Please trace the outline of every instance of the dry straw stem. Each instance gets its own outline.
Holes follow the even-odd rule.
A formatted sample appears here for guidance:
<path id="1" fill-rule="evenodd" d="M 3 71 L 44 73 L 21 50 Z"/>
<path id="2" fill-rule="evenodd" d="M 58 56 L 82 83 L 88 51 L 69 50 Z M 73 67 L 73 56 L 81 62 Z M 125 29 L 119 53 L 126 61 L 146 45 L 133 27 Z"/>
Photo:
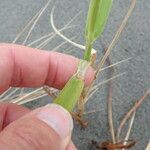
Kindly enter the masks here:
<path id="1" fill-rule="evenodd" d="M 108 118 L 109 127 L 112 140 L 113 144 L 117 143 L 116 142 L 114 127 L 113 121 L 113 117 L 112 104 L 113 95 L 112 86 L 113 86 L 112 84 L 113 80 L 110 80 L 108 83 L 108 91 L 107 102 Z M 113 78 L 112 77 L 114 73 L 114 67 L 111 67 L 109 73 L 109 78 Z M 107 41 L 102 38 L 102 42 L 104 43 L 103 46 L 106 54 L 107 50 L 107 49 L 105 45 L 108 45 Z M 112 64 L 110 57 L 108 56 L 106 60 L 108 64 L 108 66 L 111 66 Z"/>
<path id="2" fill-rule="evenodd" d="M 93 87 L 91 90 L 91 91 L 88 97 L 87 102 L 88 102 L 95 93 L 99 90 L 101 86 L 105 84 L 110 82 L 110 81 L 122 76 L 126 74 L 126 72 L 125 72 L 115 75 L 112 77 L 101 82 L 94 86 Z"/>
<path id="3" fill-rule="evenodd" d="M 37 17 L 43 9 L 42 7 L 31 19 L 23 28 L 17 35 L 13 41 L 12 43 L 16 43 L 20 37 L 27 29 L 33 22 Z"/>
<path id="4" fill-rule="evenodd" d="M 28 33 L 27 34 L 27 35 L 23 43 L 24 44 L 25 44 L 31 33 L 36 24 L 44 12 L 48 6 L 50 4 L 51 0 L 49 0 L 44 7 L 41 8 L 36 14 L 25 26 L 21 31 L 16 37 L 13 41 L 12 43 L 16 43 L 17 41 L 23 33 L 27 30 L 30 25 L 31 25 L 31 27 Z M 11 96 L 17 92 L 17 91 L 21 89 L 20 95 L 20 97 L 22 93 L 23 95 L 23 89 L 25 88 L 16 88 L 11 92 L 9 92 L 13 89 L 12 88 L 11 86 L 9 89 L 0 96 L 0 101 L 5 101 L 6 98 L 11 98 Z M 8 92 L 9 94 L 5 97 L 4 96 L 7 94 Z M 3 98 L 2 100 L 3 96 L 4 98 L 4 100 Z"/>
<path id="5" fill-rule="evenodd" d="M 9 97 L 10 97 L 14 94 L 20 89 L 18 88 L 13 89 L 15 90 L 11 90 L 13 91 L 8 94 L 6 94 L 8 95 L 4 97 L 3 100 L 9 99 Z M 6 92 L 7 92 L 7 91 L 6 90 Z"/>
<path id="6" fill-rule="evenodd" d="M 126 25 L 129 18 L 130 17 L 133 10 L 135 6 L 136 2 L 136 0 L 132 0 L 132 2 L 125 17 L 124 16 L 124 20 L 123 20 L 121 25 L 117 31 L 111 43 L 105 53 L 103 57 L 98 66 L 98 68 L 95 75 L 95 77 L 96 79 L 101 72 L 101 69 L 106 61 L 113 47 L 114 47 L 118 40 L 122 32 Z M 116 142 L 114 130 L 114 128 L 112 116 L 113 116 L 112 111 L 112 86 L 110 82 L 108 101 L 108 115 L 110 130 L 113 142 L 114 143 Z M 90 93 L 92 87 L 94 83 L 94 80 L 93 82 L 89 88 L 89 90 L 87 92 L 87 98 Z"/>
<path id="7" fill-rule="evenodd" d="M 0 95 L 0 102 L 2 98 L 5 97 L 5 96 L 11 88 L 10 86 L 10 88 Z"/>
<path id="8" fill-rule="evenodd" d="M 133 0 L 123 21 L 121 25 L 117 31 L 111 43 L 105 53 L 102 59 L 99 64 L 98 68 L 95 75 L 95 78 L 97 78 L 97 76 L 101 73 L 101 69 L 106 61 L 113 47 L 114 47 L 120 36 L 127 23 L 128 20 L 131 15 L 132 12 L 135 6 L 136 2 L 136 0 Z M 112 84 L 110 80 L 109 87 L 108 103 L 108 114 L 109 126 L 110 130 L 113 143 L 115 143 L 116 142 L 115 133 L 113 122 L 112 106 Z M 92 86 L 93 86 L 94 82 L 93 80 L 93 84 L 91 84 L 91 85 L 88 92 L 87 93 L 87 97 L 89 94 Z"/>
<path id="9" fill-rule="evenodd" d="M 36 23 L 35 25 L 35 21 L 38 21 L 43 13 L 44 13 L 45 9 L 47 8 L 50 1 L 48 1 L 48 3 L 33 17 L 22 30 L 17 36 L 14 40 L 13 42 L 14 44 L 27 29 L 31 24 L 31 27 L 33 27 L 33 23 L 35 28 Z M 14 98 L 15 97 L 11 95 L 15 94 L 17 91 L 21 90 L 20 95 L 15 95 L 17 100 L 21 98 L 21 96 L 25 94 L 30 94 L 28 93 L 24 93 L 23 88 L 22 89 L 20 88 L 11 89 L 13 88 L 11 86 L 9 89 L 0 96 L 0 101 L 5 101 L 5 100 Z M 56 35 L 55 33 L 51 33 L 48 35 L 44 36 L 39 39 L 38 39 L 27 45 L 28 46 L 32 46 L 30 45 L 37 43 L 35 42 L 39 42 L 43 39 L 50 36 L 51 35 L 53 36 L 49 38 L 51 38 L 51 39 L 55 37 Z M 73 17 L 66 25 L 66 26 L 59 30 L 62 31 L 68 29 L 73 27 L 74 26 L 69 26 L 80 13 L 79 13 Z M 30 35 L 29 33 L 28 31 L 28 36 L 30 36 L 31 32 L 31 28 L 30 31 Z M 37 100 L 40 96 L 41 97 L 43 96 L 41 95 L 37 97 Z M 34 100 L 35 100 L 35 98 L 33 99 L 31 97 L 31 100 Z M 6 96 L 5 96 L 8 92 L 9 94 Z M 29 98 L 27 101 L 30 101 L 30 100 Z M 50 42 L 50 39 L 47 40 Z M 38 16 L 38 20 L 36 19 Z M 46 40 L 43 42 L 48 41 Z M 38 46 L 41 45 L 40 43 Z M 25 100 L 23 99 L 23 101 L 26 101 Z M 49 42 L 45 43 L 47 44 Z M 45 95 L 45 94 L 43 95 L 44 97 Z M 23 102 L 21 102 L 23 103 L 25 102 Z"/>
<path id="10" fill-rule="evenodd" d="M 129 17 L 130 17 L 133 10 L 135 6 L 136 2 L 136 0 L 132 0 L 132 2 L 129 9 L 128 10 L 128 11 L 125 17 L 124 16 L 124 21 L 123 19 L 122 23 L 116 33 L 111 43 L 106 51 L 106 52 L 103 57 L 99 64 L 96 74 L 96 78 L 101 72 L 101 69 L 105 62 L 107 58 L 110 54 L 111 51 L 117 42 L 120 36 L 128 21 Z"/>
<path id="11" fill-rule="evenodd" d="M 56 27 L 54 22 L 54 18 L 53 17 L 55 8 L 55 6 L 52 10 L 50 17 L 50 20 L 52 27 L 56 34 L 57 34 L 66 41 L 68 41 L 68 43 L 69 43 L 76 47 L 80 49 L 85 50 L 86 47 L 80 44 L 74 42 L 65 36 L 61 33 L 59 31 Z M 95 49 L 94 49 L 92 49 L 92 53 L 94 53 L 95 55 L 96 51 Z"/>
<path id="12" fill-rule="evenodd" d="M 113 81 L 112 80 L 110 81 L 108 86 L 109 86 L 108 92 L 107 105 L 108 109 L 107 107 L 108 111 L 108 121 L 111 135 L 113 143 L 116 143 L 115 135 L 115 131 L 113 122 L 113 118 L 112 105 L 112 98 L 113 100 L 112 96 L 113 98 L 112 94 L 113 96 L 112 92 L 113 94 L 112 85 L 113 87 L 112 83 Z M 110 77 L 113 76 L 114 72 L 114 68 L 111 68 L 110 73 Z M 107 58 L 109 65 L 111 65 L 111 62 L 108 56 L 108 60 Z"/>
<path id="13" fill-rule="evenodd" d="M 122 144 L 126 145 L 128 143 L 125 141 L 128 141 L 130 136 L 131 130 L 134 122 L 136 111 L 134 111 L 131 119 L 127 133 L 124 139 L 125 142 Z M 126 149 L 121 149 L 124 150 Z"/>
<path id="14" fill-rule="evenodd" d="M 26 45 L 27 42 L 32 32 L 35 27 L 35 26 L 45 11 L 49 5 L 51 1 L 52 0 L 48 0 L 48 1 L 41 11 L 38 15 L 34 22 L 33 23 L 24 41 L 23 41 L 22 45 Z M 24 93 L 24 88 L 21 88 L 20 95 L 23 93 Z"/>
<path id="15" fill-rule="evenodd" d="M 128 10 L 128 11 L 123 20 L 114 37 L 106 52 L 100 62 L 98 66 L 97 70 L 95 74 L 95 79 L 96 79 L 101 72 L 103 70 L 101 70 L 112 49 L 114 47 L 118 40 L 120 36 L 128 21 L 129 17 L 130 17 L 133 10 L 135 6 L 136 2 L 136 0 L 132 0 L 132 2 Z M 90 86 L 88 91 L 87 92 L 87 96 L 89 95 L 91 88 L 92 88 L 95 81 L 96 80 L 94 80 L 92 84 Z"/>
<path id="16" fill-rule="evenodd" d="M 135 104 L 127 113 L 123 118 L 117 131 L 117 140 L 119 140 L 120 135 L 121 131 L 123 128 L 128 119 L 129 119 L 134 112 L 135 111 L 140 107 L 142 103 L 145 99 L 146 97 L 150 95 L 150 88 L 149 91 L 148 89 L 146 93 L 145 91 L 145 93 Z"/>
<path id="17" fill-rule="evenodd" d="M 39 20 L 43 13 L 49 5 L 51 1 L 52 0 L 49 0 L 46 5 L 45 5 L 41 11 L 38 15 L 30 29 L 25 39 L 22 44 L 25 45 L 27 41 L 30 36 L 32 31 Z"/>
<path id="18" fill-rule="evenodd" d="M 42 90 L 39 92 L 35 92 L 37 91 L 33 92 L 30 96 L 29 94 L 29 97 L 27 97 L 18 103 L 18 104 L 22 105 L 20 104 L 24 104 L 38 99 L 41 98 L 48 96 L 48 93 L 44 90 L 40 89 Z M 49 93 L 53 93 L 51 94 L 56 95 L 58 91 L 57 89 L 49 88 Z M 53 98 L 52 95 L 51 98 Z"/>
<path id="19" fill-rule="evenodd" d="M 74 24 L 74 26 L 70 26 L 70 25 L 81 13 L 81 11 L 75 15 L 64 27 L 57 31 L 60 33 L 65 30 L 71 28 L 75 26 Z M 56 31 L 55 34 L 54 32 L 52 36 L 51 34 L 51 37 L 46 40 L 42 43 L 35 48 L 43 48 L 47 43 L 48 45 L 48 42 L 54 38 L 57 34 Z M 66 39 L 65 41 L 67 41 Z M 53 9 L 54 9 L 54 8 L 53 7 Z"/>
<path id="20" fill-rule="evenodd" d="M 54 32 L 50 32 L 52 33 L 47 34 L 36 40 L 27 45 L 27 46 L 31 46 L 43 40 L 44 39 L 48 38 L 54 35 L 55 34 L 56 36 L 56 33 Z M 70 26 L 70 25 L 81 13 L 81 11 L 75 15 L 63 28 L 58 31 L 60 32 L 66 29 L 73 27 L 74 26 Z"/>

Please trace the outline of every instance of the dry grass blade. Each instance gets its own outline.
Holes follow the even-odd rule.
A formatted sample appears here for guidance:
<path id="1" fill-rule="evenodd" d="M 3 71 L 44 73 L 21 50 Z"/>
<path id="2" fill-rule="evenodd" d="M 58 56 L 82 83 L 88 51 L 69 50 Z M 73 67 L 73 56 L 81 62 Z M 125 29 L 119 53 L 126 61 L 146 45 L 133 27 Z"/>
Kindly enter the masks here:
<path id="1" fill-rule="evenodd" d="M 12 91 L 11 92 L 12 88 L 9 88 L 7 91 L 0 96 L 1 97 L 1 101 L 4 101 L 8 99 L 9 98 L 13 100 L 10 102 L 21 104 L 23 104 L 30 101 L 36 100 L 36 96 L 34 97 L 33 98 L 33 94 L 37 94 L 37 98 L 38 100 L 39 96 L 42 97 L 42 95 L 41 95 L 36 92 L 40 92 L 38 90 L 34 90 L 32 94 L 32 92 L 30 93 L 31 92 L 27 93 L 24 93 L 24 88 L 20 89 L 20 88 L 15 89 Z M 47 8 L 48 4 L 50 1 L 34 16 L 30 22 L 26 25 L 27 27 L 21 31 L 15 39 L 14 41 L 17 41 L 18 39 L 25 30 L 28 26 L 29 28 L 29 26 L 33 21 L 33 24 L 35 24 L 37 16 L 41 16 L 45 9 Z M 78 13 L 75 17 L 71 19 L 63 29 L 59 29 L 62 31 L 69 28 L 71 28 L 73 27 L 68 25 L 71 24 L 75 18 L 80 14 Z M 56 35 L 55 33 L 51 33 L 48 35 L 46 35 L 37 40 L 32 42 L 33 43 L 29 43 L 32 44 L 27 46 L 31 46 L 31 45 L 36 43 L 45 38 L 51 36 L 51 34 L 55 34 Z M 21 90 L 21 93 L 18 95 L 15 94 L 18 90 Z M 34 28 L 35 25 L 31 27 L 32 28 Z M 5 96 L 8 92 L 9 94 L 6 96 Z M 59 45 L 58 45 L 59 47 L 61 46 Z M 12 96 L 14 94 L 16 95 Z M 44 96 L 46 95 L 43 95 L 43 97 Z"/>
<path id="2" fill-rule="evenodd" d="M 35 93 L 37 93 L 42 90 L 44 89 L 42 88 L 40 88 L 38 89 L 28 93 L 23 96 L 21 96 L 16 99 L 17 100 L 13 100 L 10 102 L 14 103 L 18 103 L 23 100 Z M 23 95 L 23 93 L 21 94 Z"/>
<path id="3" fill-rule="evenodd" d="M 95 78 L 97 78 L 99 74 L 100 74 L 102 70 L 101 70 L 108 57 L 109 56 L 112 49 L 114 47 L 118 40 L 122 32 L 126 25 L 129 18 L 130 17 L 133 10 L 135 6 L 136 2 L 136 0 L 132 0 L 132 2 L 125 17 L 116 33 L 111 43 L 108 47 L 108 48 L 105 53 L 98 66 L 98 68 L 95 75 Z M 114 143 L 116 142 L 114 129 L 113 125 L 112 112 L 112 84 L 110 81 L 109 88 L 108 103 L 108 117 L 110 129 L 111 134 L 113 142 Z M 89 88 L 87 92 L 87 96 L 89 95 L 92 87 L 94 83 L 94 80 L 93 82 Z"/>
<path id="4" fill-rule="evenodd" d="M 36 40 L 27 45 L 27 46 L 31 46 L 30 47 L 39 42 L 47 38 L 48 38 L 54 34 L 54 32 L 52 32 L 50 33 L 45 35 L 40 38 L 39 38 Z"/>
<path id="5" fill-rule="evenodd" d="M 112 103 L 113 95 L 112 97 L 113 93 L 112 87 L 113 89 L 112 85 L 113 87 L 112 82 L 112 80 L 110 80 L 109 84 L 108 87 L 109 85 L 108 94 L 107 100 L 108 114 L 108 119 L 109 127 L 112 139 L 112 142 L 115 143 L 116 143 L 115 131 L 114 127 L 113 118 Z M 110 77 L 113 76 L 114 72 L 114 68 L 112 67 L 110 71 Z M 110 66 L 111 64 L 111 62 L 109 56 L 107 60 L 109 64 Z"/>
<path id="6" fill-rule="evenodd" d="M 58 30 L 59 33 L 67 29 L 74 27 L 75 26 L 69 26 L 79 15 L 81 12 L 80 12 L 74 16 L 64 27 Z M 57 34 L 58 33 L 54 33 L 50 36 L 52 37 L 50 37 L 43 42 L 39 45 L 35 48 L 42 48 L 46 46 Z"/>
<path id="7" fill-rule="evenodd" d="M 150 96 L 150 89 L 148 90 L 147 91 L 135 104 L 127 113 L 123 118 L 117 131 L 117 138 L 119 141 L 120 134 L 122 129 L 129 118 L 130 118 L 134 111 L 135 111 L 140 107 L 142 103 L 149 94 Z"/>
<path id="8" fill-rule="evenodd" d="M 130 17 L 133 10 L 135 6 L 136 2 L 136 0 L 132 0 L 132 2 L 129 9 L 128 10 L 128 11 L 123 20 L 113 39 L 107 50 L 99 64 L 97 70 L 95 74 L 95 80 L 101 72 L 103 70 L 101 70 L 110 53 L 113 47 L 114 47 L 118 40 L 120 36 L 128 21 L 129 17 Z M 95 81 L 94 79 L 92 83 L 90 86 L 88 91 L 87 92 L 87 98 L 90 93 L 91 89 L 92 88 Z"/>
<path id="9" fill-rule="evenodd" d="M 11 88 L 10 86 L 10 88 L 0 95 L 0 102 L 2 98 L 5 97 L 6 93 L 7 94 Z"/>
<path id="10" fill-rule="evenodd" d="M 124 73 L 121 73 L 114 76 L 106 80 L 105 80 L 94 86 L 93 87 L 91 90 L 91 92 L 85 102 L 86 104 L 89 100 L 93 95 L 93 93 L 94 95 L 96 91 L 97 92 L 102 85 L 107 83 L 110 82 L 110 81 L 122 76 L 125 75 L 125 71 Z"/>
<path id="11" fill-rule="evenodd" d="M 53 35 L 54 34 L 56 33 L 52 32 L 50 33 L 45 35 L 38 39 L 34 41 L 27 45 L 30 46 L 31 46 L 37 43 L 37 42 L 41 42 L 40 41 Z M 74 15 L 76 16 L 72 18 L 65 26 L 65 27 L 69 27 L 69 25 L 81 14 L 81 10 L 77 15 Z M 62 27 L 62 29 L 63 29 L 63 28 Z M 64 29 L 65 29 L 65 28 L 64 27 Z M 60 31 L 61 31 L 61 30 L 60 29 Z"/>
<path id="12" fill-rule="evenodd" d="M 57 89 L 51 88 L 47 86 L 43 86 L 45 87 L 41 88 L 41 90 L 37 91 L 39 90 L 36 90 L 29 94 L 27 92 L 27 94 L 24 95 L 21 97 L 26 96 L 24 100 L 23 98 L 21 101 L 18 101 L 18 98 L 14 100 L 17 101 L 16 103 L 21 105 L 29 102 L 34 101 L 40 98 L 42 98 L 46 96 L 48 96 L 53 99 L 56 95 L 58 91 Z M 29 95 L 27 97 L 26 95 L 28 94 Z"/>
<path id="13" fill-rule="evenodd" d="M 103 71 L 110 68 L 115 66 L 118 65 L 119 65 L 128 61 L 132 59 L 133 58 L 128 58 L 120 61 L 107 66 L 107 67 L 102 68 L 101 71 Z"/>
<path id="14" fill-rule="evenodd" d="M 126 145 L 128 143 L 125 141 L 128 141 L 130 136 L 131 130 L 134 122 L 136 111 L 134 111 L 130 122 L 128 130 L 126 136 L 124 140 L 125 142 L 122 144 Z M 121 150 L 126 150 L 124 148 Z"/>
<path id="15" fill-rule="evenodd" d="M 51 1 L 52 0 L 49 0 L 46 4 L 38 15 L 30 29 L 25 39 L 22 44 L 25 45 L 27 41 L 30 36 L 32 31 L 40 18 L 46 9 L 49 5 Z"/>
<path id="16" fill-rule="evenodd" d="M 33 102 L 31 101 L 37 100 L 44 97 L 48 95 L 48 94 L 43 92 L 42 94 L 42 92 L 37 94 L 36 92 L 36 95 L 34 95 L 28 99 L 27 97 L 25 100 L 24 100 L 17 103 L 18 105 L 22 105 L 28 103 L 29 102 Z"/>
<path id="17" fill-rule="evenodd" d="M 8 94 L 6 94 L 8 95 L 4 97 L 2 102 L 10 98 L 11 98 L 11 96 L 17 92 L 20 88 L 15 88 L 13 91 Z"/>
<path id="18" fill-rule="evenodd" d="M 37 17 L 41 11 L 42 9 L 36 13 L 32 18 L 24 27 L 21 31 L 22 32 L 19 32 L 15 38 L 12 43 L 16 43 L 17 41 L 20 37 L 26 30 L 33 22 Z"/>
<path id="19" fill-rule="evenodd" d="M 52 49 L 54 50 L 51 51 L 58 51 L 60 47 L 61 47 L 68 43 L 69 42 L 65 41 L 63 42 L 59 45 Z M 72 40 L 78 38 L 75 36 L 69 38 L 72 39 Z"/>
<path id="20" fill-rule="evenodd" d="M 121 24 L 121 25 L 117 31 L 112 41 L 103 57 L 99 64 L 96 74 L 96 76 L 100 74 L 102 66 L 103 66 L 111 51 L 113 47 L 114 47 L 118 40 L 120 36 L 128 21 L 129 17 L 130 17 L 133 10 L 135 6 L 136 2 L 136 0 L 132 0 L 131 6 L 130 7 L 125 17 L 124 18 L 124 19 Z"/>
<path id="21" fill-rule="evenodd" d="M 58 34 L 54 33 L 52 35 L 40 44 L 35 48 L 40 48 L 41 49 L 47 45 L 53 38 L 56 38 L 54 37 Z M 67 29 L 69 29 L 75 26 L 71 26 L 65 27 L 67 26 L 63 27 L 63 28 L 59 30 L 59 32 L 63 31 Z"/>
<path id="22" fill-rule="evenodd" d="M 102 110 L 93 110 L 84 112 L 84 116 L 85 115 L 91 114 L 103 111 L 105 109 L 100 109 Z"/>
<path id="23" fill-rule="evenodd" d="M 17 36 L 13 42 L 11 43 L 15 43 L 24 32 L 27 28 L 27 27 L 31 25 L 32 21 L 34 23 L 32 25 L 28 32 L 26 37 L 22 44 L 23 45 L 25 45 L 33 30 L 38 21 L 48 6 L 50 4 L 51 0 L 48 0 L 48 1 L 44 7 L 31 19 L 31 21 L 29 21 L 29 22 L 22 30 Z M 24 93 L 24 88 L 21 88 L 20 91 L 20 95 Z M 13 92 L 9 94 L 12 95 L 12 93 L 16 93 L 14 92 Z"/>
<path id="24" fill-rule="evenodd" d="M 74 42 L 65 36 L 61 33 L 59 31 L 56 27 L 54 23 L 53 15 L 54 13 L 54 7 L 51 13 L 50 19 L 52 27 L 56 34 L 57 34 L 66 41 L 68 41 L 68 43 L 72 44 L 74 46 L 83 50 L 85 50 L 85 46 L 79 44 Z M 96 53 L 96 50 L 95 49 L 91 50 L 94 52 L 92 53 Z"/>
<path id="25" fill-rule="evenodd" d="M 113 84 L 113 80 L 110 80 L 108 83 L 108 91 L 107 102 L 108 118 L 109 128 L 113 144 L 117 143 L 116 142 L 115 132 L 113 120 L 113 113 L 112 109 L 113 109 L 112 105 L 113 93 L 112 88 Z M 104 51 L 105 49 L 105 53 L 107 52 L 107 48 L 106 48 L 107 46 L 105 45 L 108 45 L 108 42 L 102 38 L 102 44 Z M 114 67 L 111 67 L 109 73 L 109 78 L 113 78 L 114 71 Z M 112 65 L 113 65 L 109 56 L 108 57 L 107 59 L 108 67 Z"/>
<path id="26" fill-rule="evenodd" d="M 71 19 L 70 20 L 65 26 L 67 27 L 68 26 L 80 15 L 82 11 L 80 11 Z"/>
<path id="27" fill-rule="evenodd" d="M 18 99 L 22 97 L 27 95 L 29 93 L 23 93 L 20 97 L 20 94 L 16 95 L 11 97 L 11 101 L 9 102 L 15 103 L 21 105 L 32 101 L 37 100 L 40 98 L 44 97 L 48 95 L 45 91 L 41 90 L 42 91 L 35 92 L 24 99 L 20 100 L 22 101 L 16 102 L 14 101 L 18 101 Z"/>

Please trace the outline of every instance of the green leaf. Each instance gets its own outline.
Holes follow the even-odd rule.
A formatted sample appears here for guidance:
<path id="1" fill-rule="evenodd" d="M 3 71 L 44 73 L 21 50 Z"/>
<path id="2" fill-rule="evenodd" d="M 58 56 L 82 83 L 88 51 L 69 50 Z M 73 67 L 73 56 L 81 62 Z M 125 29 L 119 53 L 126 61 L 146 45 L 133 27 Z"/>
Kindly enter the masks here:
<path id="1" fill-rule="evenodd" d="M 67 83 L 64 88 L 63 88 L 58 96 L 54 101 L 54 103 L 58 104 L 62 106 L 66 109 L 71 112 L 75 106 L 81 94 L 84 87 L 84 81 L 83 81 L 75 76 L 73 76 Z"/>
<path id="2" fill-rule="evenodd" d="M 110 10 L 112 5 L 112 1 L 114 0 L 91 0 L 90 4 L 89 9 L 87 20 L 85 36 L 86 36 L 86 40 L 90 43 L 93 43 L 96 38 L 98 38 L 102 33 L 104 29 L 106 23 L 108 19 Z"/>
<path id="3" fill-rule="evenodd" d="M 80 97 L 84 87 L 84 80 L 86 72 L 88 68 L 89 64 L 88 62 L 84 60 L 80 60 L 80 62 L 79 62 L 77 71 L 69 80 L 61 91 L 58 96 L 54 101 L 54 103 L 61 105 L 63 107 L 69 111 L 72 112 L 76 104 Z"/>

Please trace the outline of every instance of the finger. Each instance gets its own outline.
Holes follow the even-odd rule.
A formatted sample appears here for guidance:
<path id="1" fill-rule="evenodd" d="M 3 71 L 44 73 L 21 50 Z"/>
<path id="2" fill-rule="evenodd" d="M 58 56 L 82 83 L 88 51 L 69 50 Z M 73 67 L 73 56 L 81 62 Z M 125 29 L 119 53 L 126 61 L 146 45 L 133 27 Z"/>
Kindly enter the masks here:
<path id="1" fill-rule="evenodd" d="M 23 116 L 28 113 L 30 112 L 30 110 L 21 106 L 17 105 L 18 104 L 6 103 L 1 103 L 0 106 L 0 131 L 7 126 L 7 125 Z"/>
<path id="2" fill-rule="evenodd" d="M 72 56 L 67 55 L 59 53 L 37 50 L 28 47 L 10 44 L 0 44 L 0 69 L 1 67 L 0 74 L 0 90 L 1 92 L 5 90 L 10 86 L 27 87 L 38 87 L 43 85 L 46 84 L 53 87 L 58 88 L 62 88 L 64 85 L 68 80 L 75 72 L 77 68 L 77 65 L 79 61 L 78 59 Z M 86 84 L 89 84 L 93 78 L 93 72 L 91 68 L 88 71 L 86 78 Z"/>
<path id="3" fill-rule="evenodd" d="M 68 146 L 66 150 L 77 150 L 77 149 L 72 141 L 71 141 Z"/>
<path id="4" fill-rule="evenodd" d="M 6 150 L 29 150 L 27 149 L 34 150 L 66 150 L 66 149 L 68 145 L 71 140 L 71 134 L 73 126 L 73 122 L 70 113 L 65 110 L 62 107 L 55 104 L 54 104 L 49 105 L 49 106 L 37 109 L 15 121 L 8 125 L 0 134 L 0 145 L 1 149 Z"/>

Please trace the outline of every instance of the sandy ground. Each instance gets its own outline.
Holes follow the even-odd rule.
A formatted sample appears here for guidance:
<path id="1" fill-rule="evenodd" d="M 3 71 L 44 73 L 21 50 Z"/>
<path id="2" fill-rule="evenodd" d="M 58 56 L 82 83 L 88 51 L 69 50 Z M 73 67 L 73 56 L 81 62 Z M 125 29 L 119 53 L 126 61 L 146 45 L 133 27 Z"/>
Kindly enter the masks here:
<path id="1" fill-rule="evenodd" d="M 131 60 L 114 68 L 116 74 L 126 72 L 126 74 L 113 82 L 113 111 L 115 126 L 117 128 L 122 117 L 144 93 L 149 88 L 150 78 L 150 48 L 149 50 L 150 42 L 150 19 L 149 15 L 150 11 L 150 0 L 137 0 L 137 5 L 118 43 L 111 53 L 111 58 L 114 63 L 127 58 L 131 58 Z M 74 0 L 53 0 L 49 7 L 40 20 L 28 42 L 28 43 L 47 33 L 52 31 L 52 29 L 49 20 L 49 15 L 53 6 L 56 6 L 54 18 L 56 26 L 59 28 L 63 27 L 75 14 L 81 11 L 80 16 L 72 23 L 79 26 L 72 29 L 68 29 L 65 33 L 68 37 L 76 36 L 75 41 L 84 44 L 84 29 L 86 14 L 88 7 L 88 1 Z M 90 124 L 85 130 L 81 130 L 80 127 L 75 124 L 73 139 L 78 148 L 82 150 L 93 149 L 90 145 L 91 140 L 103 141 L 111 139 L 108 128 L 106 105 L 106 101 L 108 88 L 108 84 L 104 84 L 87 105 L 87 111 L 95 109 L 101 111 L 96 113 L 84 116 Z M 45 4 L 46 0 L 5 0 L 1 0 L 0 7 L 0 42 L 12 42 L 15 37 L 20 30 L 31 17 Z M 130 139 L 135 139 L 137 143 L 133 150 L 143 150 L 148 142 L 150 137 L 150 103 L 149 98 L 146 98 L 140 109 L 138 109 Z M 130 4 L 130 0 L 115 0 L 113 6 L 112 12 L 105 31 L 103 35 L 106 41 L 110 42 L 115 32 L 122 20 L 125 13 L 126 13 L 127 9 Z M 60 38 L 56 37 L 44 48 L 48 50 L 52 48 L 64 41 Z M 46 98 L 33 103 L 29 103 L 27 107 L 35 107 L 43 105 L 47 103 L 48 99 Z M 98 53 L 102 54 L 101 44 L 98 40 L 95 45 L 95 48 L 99 49 Z M 81 55 L 77 48 L 71 47 L 74 51 L 74 56 Z M 59 49 L 61 51 L 67 49 L 71 45 L 67 44 Z M 108 77 L 107 72 L 104 72 L 101 81 Z M 17 42 L 21 45 L 21 40 Z M 125 137 L 123 133 L 121 137 Z"/>

